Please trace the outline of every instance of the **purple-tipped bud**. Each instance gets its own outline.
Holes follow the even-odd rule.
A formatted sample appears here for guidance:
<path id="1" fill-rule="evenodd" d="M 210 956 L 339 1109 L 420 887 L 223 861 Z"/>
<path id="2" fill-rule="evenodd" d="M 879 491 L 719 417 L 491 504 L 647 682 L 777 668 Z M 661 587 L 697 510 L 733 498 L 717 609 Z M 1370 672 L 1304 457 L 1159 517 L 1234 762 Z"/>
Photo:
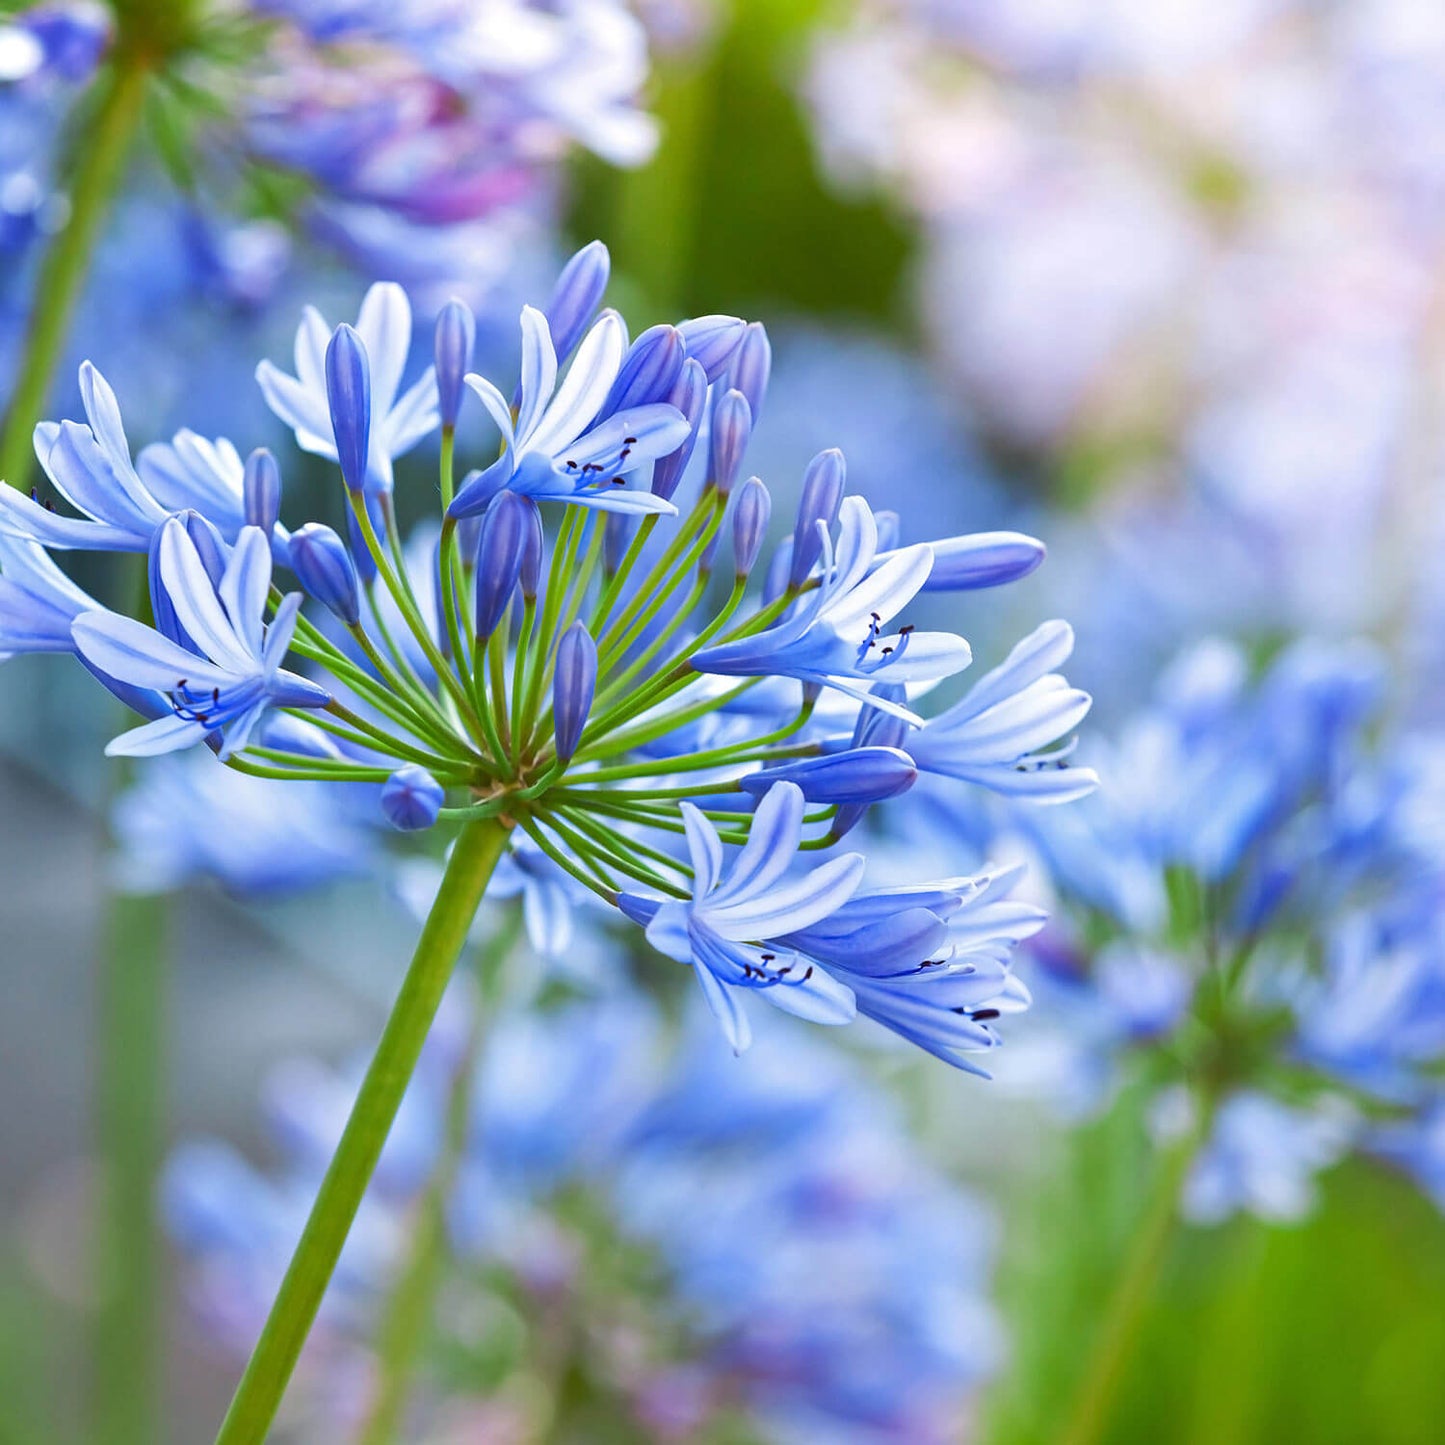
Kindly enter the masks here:
<path id="1" fill-rule="evenodd" d="M 686 357 L 681 336 L 673 326 L 659 325 L 646 330 L 631 345 L 599 415 L 605 417 L 629 408 L 667 401 L 678 380 Z"/>
<path id="2" fill-rule="evenodd" d="M 724 496 L 729 493 L 738 475 L 751 434 L 752 423 L 751 408 L 742 393 L 734 389 L 726 392 L 715 404 L 712 417 L 709 479 Z"/>
<path id="3" fill-rule="evenodd" d="M 1046 546 L 1037 539 L 1015 532 L 987 532 L 952 537 L 932 543 L 934 565 L 923 591 L 975 590 L 1007 584 L 1029 575 L 1044 561 Z"/>
<path id="4" fill-rule="evenodd" d="M 708 389 L 707 377 L 701 363 L 689 358 L 683 366 L 668 401 L 682 413 L 690 428 L 687 438 L 677 450 L 654 463 L 651 486 L 651 492 L 665 500 L 670 500 L 679 485 L 695 447 Z"/>
<path id="5" fill-rule="evenodd" d="M 747 325 L 730 369 L 729 385 L 743 394 L 748 400 L 754 424 L 760 418 L 771 372 L 771 346 L 764 326 L 757 321 Z"/>
<path id="6" fill-rule="evenodd" d="M 326 350 L 325 371 L 328 401 L 340 468 L 346 485 L 353 492 L 363 490 L 368 466 L 370 440 L 371 399 L 369 362 L 364 344 L 355 329 L 342 323 L 336 329 Z"/>
<path id="7" fill-rule="evenodd" d="M 309 523 L 298 529 L 292 536 L 291 549 L 292 568 L 305 591 L 328 609 L 348 626 L 355 626 L 360 621 L 360 604 L 357 571 L 350 551 L 337 533 L 325 524 Z"/>
<path id="8" fill-rule="evenodd" d="M 733 523 L 733 540 L 736 575 L 740 578 L 748 576 L 756 564 L 771 518 L 771 496 L 765 485 L 757 476 L 748 479 L 739 490 L 734 506 Z"/>
<path id="9" fill-rule="evenodd" d="M 432 775 L 419 765 L 408 764 L 394 772 L 382 787 L 381 802 L 382 810 L 389 823 L 399 831 L 420 831 L 433 827 L 445 802 L 445 791 Z"/>
<path id="10" fill-rule="evenodd" d="M 832 448 L 815 455 L 805 471 L 794 534 L 789 586 L 795 589 L 803 585 L 820 555 L 822 543 L 817 524 L 822 520 L 830 529 L 838 517 L 846 482 L 846 464 L 842 451 Z"/>
<path id="11" fill-rule="evenodd" d="M 775 549 L 770 560 L 764 583 L 762 601 L 765 606 L 770 605 L 783 595 L 788 586 L 791 568 L 793 541 L 790 536 L 782 540 Z"/>
<path id="12" fill-rule="evenodd" d="M 442 427 L 450 429 L 456 426 L 464 389 L 463 377 L 470 368 L 474 349 L 476 328 L 472 312 L 464 302 L 453 298 L 442 309 L 437 318 L 434 336 L 434 358 L 438 395 L 438 408 Z"/>
<path id="13" fill-rule="evenodd" d="M 874 512 L 874 518 L 877 530 L 877 549 L 879 553 L 884 553 L 898 548 L 901 533 L 901 519 L 896 511 L 889 509 L 882 509 Z"/>
<path id="14" fill-rule="evenodd" d="M 529 500 L 526 516 L 527 528 L 519 574 L 519 581 L 525 600 L 535 600 L 539 590 L 544 553 L 545 537 L 543 522 L 539 508 Z"/>
<path id="15" fill-rule="evenodd" d="M 725 373 L 743 339 L 746 325 L 740 318 L 724 315 L 709 315 L 680 322 L 679 328 L 688 357 L 697 360 L 703 368 L 709 383 L 716 381 Z"/>
<path id="16" fill-rule="evenodd" d="M 912 787 L 917 777 L 917 767 L 907 753 L 893 747 L 863 747 L 849 750 L 828 756 L 799 760 L 761 771 L 742 779 L 742 789 L 755 796 L 762 796 L 777 782 L 788 781 L 798 785 L 807 801 L 823 805 L 868 804 L 895 797 Z"/>
<path id="17" fill-rule="evenodd" d="M 532 505 L 529 500 L 511 492 L 504 492 L 491 504 L 483 518 L 477 563 L 476 586 L 476 633 L 479 640 L 486 640 L 494 632 L 511 601 L 519 582 L 523 558 L 531 528 L 529 515 Z"/>
<path id="18" fill-rule="evenodd" d="M 564 634 L 557 647 L 553 695 L 555 745 L 558 758 L 564 764 L 570 761 L 581 739 L 593 703 L 597 674 L 597 652 L 595 643 L 584 624 L 578 619 Z"/>
<path id="19" fill-rule="evenodd" d="M 563 361 L 577 345 L 597 309 L 608 282 L 610 271 L 610 255 L 602 241 L 593 241 L 573 255 L 560 274 L 545 310 L 545 314 L 558 360 Z"/>
<path id="20" fill-rule="evenodd" d="M 610 512 L 606 515 L 603 551 L 603 566 L 605 575 L 609 578 L 615 575 L 635 532 L 634 520 L 628 513 Z"/>
<path id="21" fill-rule="evenodd" d="M 278 466 L 271 452 L 264 448 L 256 448 L 248 457 L 245 464 L 243 480 L 243 503 L 245 524 L 258 528 L 269 537 L 279 521 L 282 485 Z"/>

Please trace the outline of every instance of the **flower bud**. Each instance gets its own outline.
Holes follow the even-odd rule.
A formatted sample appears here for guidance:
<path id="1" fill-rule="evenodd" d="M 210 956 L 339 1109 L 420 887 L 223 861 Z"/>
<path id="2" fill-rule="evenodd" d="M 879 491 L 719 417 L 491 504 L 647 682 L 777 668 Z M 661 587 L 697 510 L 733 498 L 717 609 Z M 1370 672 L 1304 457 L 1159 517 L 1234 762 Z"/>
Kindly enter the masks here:
<path id="1" fill-rule="evenodd" d="M 560 274 L 544 311 L 558 362 L 563 361 L 577 345 L 597 309 L 608 282 L 610 271 L 610 255 L 602 241 L 593 241 L 573 255 Z"/>
<path id="2" fill-rule="evenodd" d="M 751 434 L 751 410 L 745 397 L 738 390 L 728 390 L 713 407 L 709 479 L 723 495 L 729 493 L 740 469 Z"/>
<path id="3" fill-rule="evenodd" d="M 445 791 L 431 774 L 419 765 L 409 764 L 399 769 L 383 784 L 381 798 L 382 811 L 392 826 L 401 831 L 421 831 L 435 824 L 445 800 Z"/>
<path id="4" fill-rule="evenodd" d="M 545 535 L 540 509 L 528 498 L 528 504 L 526 516 L 527 530 L 523 548 L 519 579 L 524 598 L 529 601 L 535 600 L 539 589 L 545 544 Z"/>
<path id="5" fill-rule="evenodd" d="M 797 589 L 805 583 L 820 555 L 822 543 L 817 524 L 820 520 L 830 529 L 838 517 L 846 482 L 846 461 L 841 451 L 832 447 L 814 457 L 805 471 L 793 537 L 793 547 L 789 578 L 790 588 Z"/>
<path id="6" fill-rule="evenodd" d="M 160 573 L 160 548 L 164 529 L 157 529 L 153 536 L 148 555 L 148 581 L 154 625 L 161 634 L 183 646 L 190 648 L 194 642 L 181 624 Z M 195 548 L 212 586 L 218 588 L 225 571 L 229 551 L 215 526 L 193 509 L 178 515 Z"/>
<path id="7" fill-rule="evenodd" d="M 765 539 L 771 515 L 771 496 L 765 485 L 757 476 L 748 479 L 739 490 L 734 507 L 733 522 L 733 540 L 736 575 L 740 579 L 749 575 L 756 563 Z"/>
<path id="8" fill-rule="evenodd" d="M 801 789 L 806 800 L 821 805 L 867 804 L 895 797 L 912 787 L 917 777 L 917 767 L 907 753 L 893 747 L 866 747 L 851 749 L 832 755 L 794 761 L 750 775 L 741 780 L 741 786 L 748 793 L 760 797 L 777 782 L 792 782 Z"/>
<path id="9" fill-rule="evenodd" d="M 472 312 L 464 302 L 453 298 L 442 309 L 437 318 L 434 336 L 434 358 L 438 396 L 438 409 L 443 429 L 455 428 L 463 394 L 463 377 L 470 368 L 474 349 L 476 328 Z"/>
<path id="10" fill-rule="evenodd" d="M 729 376 L 729 385 L 743 394 L 748 401 L 754 425 L 759 420 L 770 376 L 771 364 L 771 346 L 763 323 L 754 322 L 746 325 L 742 340 L 733 359 Z"/>
<path id="11" fill-rule="evenodd" d="M 360 603 L 357 573 L 351 553 L 336 531 L 323 524 L 309 523 L 296 530 L 291 540 L 291 565 L 304 590 L 348 626 L 356 626 L 360 619 Z"/>
<path id="12" fill-rule="evenodd" d="M 343 323 L 336 328 L 325 354 L 325 373 L 328 402 L 339 463 L 345 484 L 353 493 L 364 489 L 369 456 L 371 407 L 369 362 L 364 344 L 355 329 Z"/>
<path id="13" fill-rule="evenodd" d="M 652 403 L 666 402 L 677 382 L 686 358 L 681 337 L 675 327 L 660 324 L 644 332 L 631 345 L 599 414 L 606 417 L 623 410 Z"/>
<path id="14" fill-rule="evenodd" d="M 909 724 L 894 714 L 879 708 L 865 705 L 859 713 L 849 747 L 853 749 L 901 749 L 911 729 Z M 846 835 L 868 811 L 869 803 L 860 801 L 839 805 L 829 835 L 836 839 Z M 876 684 L 871 693 L 888 702 L 907 705 L 907 691 L 901 684 Z"/>
<path id="15" fill-rule="evenodd" d="M 688 357 L 697 360 L 702 367 L 709 383 L 716 381 L 725 373 L 742 341 L 746 325 L 740 318 L 724 315 L 710 315 L 683 321 L 678 327 Z"/>
<path id="16" fill-rule="evenodd" d="M 707 396 L 708 382 L 702 366 L 695 359 L 687 359 L 667 400 L 682 413 L 691 428 L 687 437 L 678 450 L 654 462 L 650 491 L 666 500 L 670 500 L 679 485 L 696 444 L 699 426 Z"/>
<path id="17" fill-rule="evenodd" d="M 492 504 L 483 517 L 477 563 L 476 586 L 476 632 L 479 642 L 488 639 L 496 629 L 512 599 L 519 582 L 523 558 L 532 526 L 528 513 L 533 504 L 516 493 L 504 492 Z"/>
<path id="18" fill-rule="evenodd" d="M 282 487 L 279 469 L 271 452 L 263 447 L 253 450 L 246 460 L 243 481 L 244 524 L 257 527 L 270 538 L 279 520 Z"/>
<path id="19" fill-rule="evenodd" d="M 1043 562 L 1047 550 L 1040 540 L 1015 532 L 985 532 L 952 537 L 932 543 L 934 565 L 922 591 L 976 590 L 1007 584 L 1027 576 Z"/>
<path id="20" fill-rule="evenodd" d="M 558 758 L 564 764 L 570 760 L 580 742 L 594 698 L 598 664 L 596 645 L 584 624 L 579 620 L 574 622 L 559 642 L 556 655 L 553 696 L 555 745 Z"/>

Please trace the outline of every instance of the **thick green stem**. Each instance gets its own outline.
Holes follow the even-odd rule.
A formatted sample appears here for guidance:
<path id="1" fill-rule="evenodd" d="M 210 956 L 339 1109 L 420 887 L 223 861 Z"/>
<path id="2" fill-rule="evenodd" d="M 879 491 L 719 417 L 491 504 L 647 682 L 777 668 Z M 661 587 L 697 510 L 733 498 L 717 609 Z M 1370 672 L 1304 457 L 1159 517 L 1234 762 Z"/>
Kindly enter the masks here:
<path id="1" fill-rule="evenodd" d="M 1133 1236 L 1131 1247 L 1099 1324 L 1087 1368 L 1066 1414 L 1064 1426 L 1056 1437 L 1060 1445 L 1097 1445 L 1110 1421 L 1117 1395 L 1177 1223 L 1179 1200 L 1190 1168 L 1208 1131 L 1212 1111 L 1197 1105 L 1199 1123 L 1163 1158 L 1153 1194 Z"/>
<path id="2" fill-rule="evenodd" d="M 44 257 L 16 379 L 0 440 L 0 477 L 23 489 L 33 467 L 32 433 L 46 403 L 67 340 L 72 314 L 88 270 L 100 225 L 124 173 L 126 158 L 141 116 L 149 71 L 145 56 L 129 49 L 116 52 L 94 123 L 88 127 L 79 152 L 81 159 L 70 189 L 71 216 Z"/>
<path id="3" fill-rule="evenodd" d="M 275 1302 L 218 1435 L 216 1445 L 258 1445 L 265 1440 L 374 1171 L 483 893 L 506 843 L 507 827 L 499 821 L 483 820 L 468 824 L 459 836 L 409 968 Z"/>
<path id="4" fill-rule="evenodd" d="M 357 1437 L 358 1445 L 390 1445 L 397 1439 L 416 1364 L 432 1326 L 432 1313 L 447 1259 L 446 1211 L 466 1152 L 476 1097 L 476 1073 L 498 993 L 497 975 L 503 962 L 512 954 L 521 932 L 521 910 L 514 910 L 492 944 L 496 964 L 487 973 L 485 957 L 477 960 L 484 975 L 463 1053 L 452 1076 L 448 1095 L 445 1133 L 441 1150 L 413 1219 L 408 1248 L 382 1311 L 375 1336 L 378 1361 L 377 1384 L 365 1422 Z"/>
<path id="5" fill-rule="evenodd" d="M 166 937 L 167 902 L 163 897 L 115 895 L 109 901 L 108 933 L 99 982 L 98 1140 L 104 1164 L 100 1249 L 100 1303 L 95 1332 L 95 1439 L 105 1445 L 151 1445 L 160 1438 L 161 1250 L 156 1230 L 155 1185 L 164 1148 L 165 1123 Z"/>

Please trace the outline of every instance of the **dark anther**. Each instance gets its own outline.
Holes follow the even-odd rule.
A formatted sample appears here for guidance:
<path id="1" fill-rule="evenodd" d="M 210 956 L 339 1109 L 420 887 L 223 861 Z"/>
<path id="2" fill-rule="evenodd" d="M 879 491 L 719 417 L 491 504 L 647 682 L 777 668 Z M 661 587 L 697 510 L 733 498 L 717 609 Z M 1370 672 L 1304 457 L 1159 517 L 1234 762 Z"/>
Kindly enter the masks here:
<path id="1" fill-rule="evenodd" d="M 976 1009 L 971 1016 L 975 1022 L 982 1022 L 998 1018 L 1000 1015 L 1000 1010 L 992 1008 Z"/>
<path id="2" fill-rule="evenodd" d="M 620 460 L 627 460 L 625 459 L 631 455 L 631 447 L 624 447 L 620 453 Z"/>
<path id="3" fill-rule="evenodd" d="M 881 623 L 881 615 L 875 611 L 870 613 L 872 620 L 876 623 Z"/>
<path id="4" fill-rule="evenodd" d="M 47 498 L 44 504 L 46 511 L 53 514 L 57 511 L 53 500 Z"/>
<path id="5" fill-rule="evenodd" d="M 567 460 L 565 465 L 568 470 L 576 470 L 578 464 L 573 460 Z"/>
<path id="6" fill-rule="evenodd" d="M 802 983 L 806 983 L 812 976 L 814 972 L 814 968 L 811 964 L 807 969 L 800 981 Z"/>
<path id="7" fill-rule="evenodd" d="M 629 436 L 624 438 L 624 445 L 631 446 L 636 444 L 639 439 L 634 436 Z"/>
<path id="8" fill-rule="evenodd" d="M 30 487 L 30 497 L 32 501 L 38 503 L 39 499 L 37 490 L 35 486 Z"/>
<path id="9" fill-rule="evenodd" d="M 614 476 L 611 480 L 611 484 L 615 486 L 625 486 L 625 481 L 622 476 Z"/>
<path id="10" fill-rule="evenodd" d="M 899 628 L 899 637 L 907 637 L 914 629 L 914 624 L 908 624 Z"/>
<path id="11" fill-rule="evenodd" d="M 882 656 L 889 656 L 894 650 L 891 646 L 882 648 Z"/>
<path id="12" fill-rule="evenodd" d="M 213 706 L 219 706 L 220 700 L 220 691 L 219 687 L 213 688 L 212 697 Z"/>
<path id="13" fill-rule="evenodd" d="M 776 959 L 776 954 L 764 952 L 760 956 L 763 962 L 768 963 L 773 963 Z"/>

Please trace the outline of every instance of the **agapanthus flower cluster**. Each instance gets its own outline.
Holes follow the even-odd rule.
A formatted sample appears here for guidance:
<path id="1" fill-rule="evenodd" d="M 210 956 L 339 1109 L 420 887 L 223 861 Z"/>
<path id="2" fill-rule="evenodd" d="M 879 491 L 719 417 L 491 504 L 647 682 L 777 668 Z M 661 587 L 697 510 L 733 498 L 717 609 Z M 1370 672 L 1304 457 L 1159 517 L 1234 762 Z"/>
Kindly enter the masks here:
<path id="1" fill-rule="evenodd" d="M 647 34 L 619 0 L 337 5 L 320 0 L 143 8 L 136 14 L 159 34 L 136 42 L 126 27 L 141 22 L 80 0 L 56 0 L 0 23 L 0 255 L 6 262 L 0 352 L 11 352 L 29 315 L 39 256 L 69 214 L 74 137 L 131 51 L 153 52 L 148 139 L 161 138 L 157 153 L 139 147 L 100 245 L 79 325 L 89 353 L 133 367 L 147 385 L 132 404 L 150 416 L 174 415 L 177 392 L 230 423 L 236 413 L 208 361 L 228 334 L 253 347 L 265 317 L 336 275 L 338 260 L 355 273 L 405 282 L 429 316 L 454 292 L 490 307 L 528 271 L 527 254 L 548 251 L 562 162 L 580 146 L 617 165 L 638 165 L 656 145 L 656 126 L 637 100 L 647 72 Z M 231 327 L 210 326 L 216 304 L 229 308 Z M 192 364 L 182 373 L 172 358 L 182 350 Z"/>
<path id="2" fill-rule="evenodd" d="M 536 1438 L 551 1431 L 586 1438 L 701 1440 L 755 1436 L 779 1441 L 951 1440 L 974 1388 L 998 1363 L 1001 1340 L 986 1297 L 994 1224 L 976 1200 L 932 1170 L 856 1066 L 816 1042 L 771 1036 L 742 1075 L 705 1024 L 670 1054 L 655 1014 L 624 995 L 530 1015 L 506 1012 L 491 1025 L 481 1070 L 468 1066 L 469 1005 L 455 992 L 421 1063 L 288 1403 L 288 1421 L 307 1438 L 351 1438 L 374 1411 L 383 1371 L 372 1352 L 416 1233 L 418 1201 L 443 1170 L 452 1181 L 437 1325 L 421 1357 L 397 1439 Z M 164 1192 L 171 1229 L 189 1260 L 188 1297 L 212 1342 L 229 1351 L 248 1347 L 294 1239 L 356 1081 L 309 1059 L 282 1065 L 267 1090 L 269 1121 L 282 1166 L 263 1172 L 220 1142 L 188 1143 L 172 1159 Z M 469 1122 L 451 1145 L 441 1122 L 459 1098 Z"/>
<path id="3" fill-rule="evenodd" d="M 919 220 L 926 235 L 919 307 L 941 361 L 991 431 L 1016 448 L 1072 455 L 1084 476 L 1112 481 L 1187 479 L 1257 526 L 1289 537 L 1314 565 L 1294 568 L 1308 606 L 1326 610 L 1367 584 L 1388 593 L 1401 584 L 1400 550 L 1421 563 L 1407 530 L 1427 496 L 1432 440 L 1423 428 L 1439 339 L 1435 280 L 1445 248 L 1445 174 L 1437 141 L 1445 65 L 1445 26 L 1410 0 L 1219 5 L 1207 0 L 1112 6 L 871 0 L 818 41 L 808 87 L 825 162 L 842 182 L 890 189 Z"/>
<path id="4" fill-rule="evenodd" d="M 459 301 L 442 308 L 431 367 L 409 376 L 410 308 L 399 286 L 374 286 L 353 328 L 308 311 L 297 334 L 293 374 L 264 361 L 256 374 L 265 398 L 305 450 L 335 461 L 341 478 L 332 520 L 282 525 L 282 470 L 271 453 L 185 432 L 132 458 L 114 391 L 91 365 L 80 371 L 86 422 L 41 423 L 35 437 L 45 491 L 0 493 L 0 649 L 71 652 L 146 719 L 110 743 L 112 755 L 150 756 L 202 745 L 236 771 L 288 782 L 373 787 L 380 814 L 401 832 L 492 818 L 527 843 L 526 854 L 644 928 L 653 948 L 689 967 L 735 1050 L 748 1046 L 747 995 L 823 1024 L 844 1024 L 861 1012 L 953 1064 L 997 1044 L 996 1019 L 1028 1001 L 1008 965 L 1017 934 L 994 910 L 1010 880 L 994 872 L 870 889 L 865 854 L 838 846 L 860 819 L 931 773 L 1045 803 L 1087 793 L 1094 779 L 1052 746 L 1076 727 L 1090 703 L 1056 673 L 1073 640 L 1065 623 L 1047 623 L 950 707 L 925 708 L 922 695 L 971 664 L 969 644 L 954 632 L 917 630 L 904 618 L 916 595 L 995 587 L 1034 570 L 1044 549 L 1031 537 L 999 531 L 905 544 L 899 519 L 848 493 L 843 455 L 825 450 L 806 468 L 796 520 L 766 562 L 771 493 L 743 467 L 753 425 L 764 409 L 771 355 L 763 327 L 718 314 L 629 335 L 620 315 L 600 307 L 608 253 L 595 242 L 568 263 L 545 309 L 523 308 L 519 375 L 494 381 L 469 370 L 475 323 Z M 148 621 L 97 606 L 53 562 L 67 548 L 142 553 L 151 579 Z M 393 505 L 394 458 L 439 432 L 441 520 L 404 545 Z M 480 465 L 453 480 L 462 408 L 464 438 L 489 430 Z"/>
<path id="5" fill-rule="evenodd" d="M 1184 1188 L 1187 1213 L 1207 1221 L 1245 1208 L 1269 1218 L 1296 1218 L 1311 1208 L 1314 1175 L 1353 1148 L 1392 1149 L 1428 1173 L 1428 1135 L 1410 1121 L 1428 1122 L 1439 1090 L 1433 1078 L 1445 1047 L 1445 885 L 1436 827 L 1420 826 L 1440 799 L 1437 750 L 1409 738 L 1379 745 L 1384 669 L 1371 649 L 1302 641 L 1285 650 L 1256 681 L 1242 652 L 1224 642 L 1201 643 L 1164 675 L 1155 702 L 1135 718 L 1106 755 L 1093 748 L 1110 785 L 1075 809 L 1009 821 L 1043 865 L 1064 911 L 1033 944 L 1040 967 L 1032 975 L 1041 1015 L 1054 1021 L 1052 1048 L 1035 1050 L 1017 1081 L 1085 1109 L 1110 1096 L 1116 1083 L 1141 1071 L 1159 1090 L 1153 1121 L 1164 1138 L 1201 1126 L 1206 1139 Z"/>

